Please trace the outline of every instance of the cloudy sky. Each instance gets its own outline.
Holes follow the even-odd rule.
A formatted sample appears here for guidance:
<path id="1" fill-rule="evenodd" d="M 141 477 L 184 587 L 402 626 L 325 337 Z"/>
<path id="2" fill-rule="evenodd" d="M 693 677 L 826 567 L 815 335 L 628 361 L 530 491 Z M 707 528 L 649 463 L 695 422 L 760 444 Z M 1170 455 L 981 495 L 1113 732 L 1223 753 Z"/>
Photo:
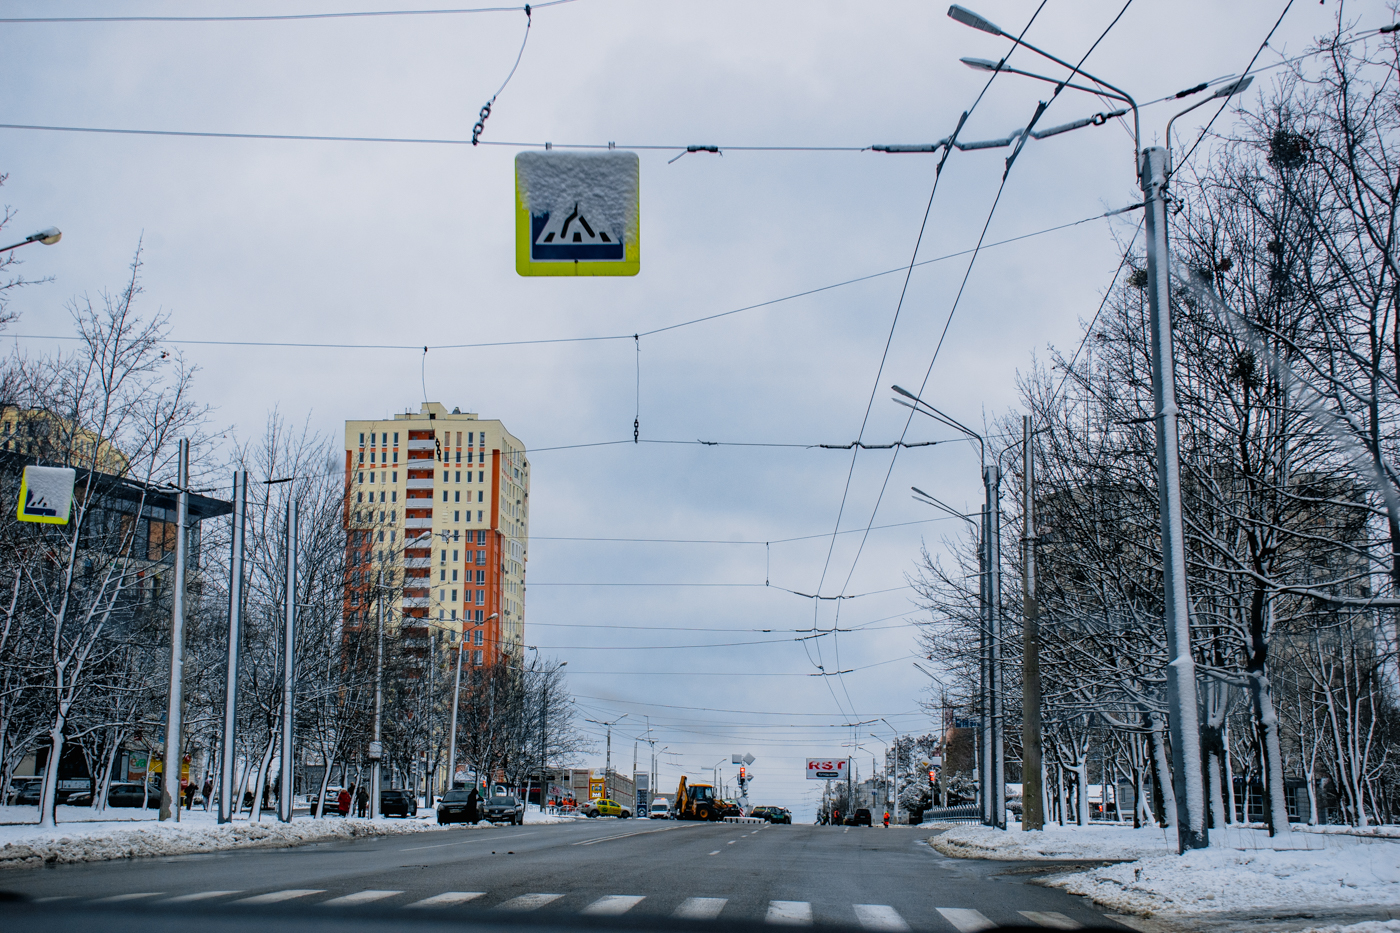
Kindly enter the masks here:
<path id="1" fill-rule="evenodd" d="M 346 419 L 386 417 L 429 399 L 501 420 L 532 449 L 533 486 L 525 641 L 565 662 L 581 719 L 614 720 L 613 765 L 626 768 L 649 723 L 665 790 L 739 752 L 755 755 L 752 803 L 784 803 L 809 820 L 821 785 L 802 781 L 803 758 L 854 754 L 863 777 L 893 729 L 924 733 L 934 725 L 918 710 L 931 682 L 913 666 L 915 605 L 905 584 L 924 544 L 936 555 L 959 529 L 909 498 L 911 484 L 971 508 L 981 494 L 976 451 L 966 443 L 858 453 L 810 445 L 897 441 L 909 421 L 887 386 L 925 387 L 924 397 L 970 424 L 1015 408 L 1015 379 L 1053 346 L 1072 351 L 1111 278 L 1137 213 L 986 248 L 915 268 L 893 323 L 928 202 L 936 156 L 853 151 L 748 151 L 726 147 L 853 147 L 934 142 L 948 135 L 987 83 L 958 57 L 1001 58 L 1010 42 L 953 23 L 941 3 L 577 1 L 536 10 L 520 66 L 485 125 L 486 146 L 123 135 L 0 129 L 3 198 L 19 215 L 7 234 L 58 225 L 62 244 L 21 250 L 25 275 L 53 280 L 17 294 L 9 336 L 26 353 L 53 351 L 72 331 L 67 302 L 119 287 L 138 241 L 144 242 L 145 311 L 165 311 L 220 427 L 252 436 L 273 409 L 337 438 Z M 226 133 L 462 140 L 517 58 L 527 19 L 520 11 L 268 22 L 3 23 L 4 124 Z M 513 156 L 544 142 L 637 147 L 641 162 L 641 273 L 634 278 L 522 279 L 513 269 Z M 1287 2 L 1135 1 L 1084 66 L 1144 101 L 1244 70 Z M 1025 146 L 986 231 L 988 244 L 1099 215 L 1137 201 L 1129 125 L 1117 120 Z M 1005 149 L 952 154 L 917 248 L 920 262 L 975 246 L 1001 182 Z M 286 13 L 433 8 L 427 0 L 7 2 L 0 17 Z M 1063 58 L 1078 60 L 1122 9 L 1122 0 L 1047 0 L 1026 38 Z M 969 117 L 962 139 L 1000 138 L 1027 121 L 1049 86 L 1000 75 Z M 1334 0 L 1294 4 L 1255 67 L 1301 53 L 1338 15 Z M 1039 0 L 983 0 L 977 11 L 1013 33 L 1029 22 Z M 1098 98 L 1066 91 L 1039 126 L 1062 124 L 1106 109 Z M 1383 3 L 1348 4 L 1348 22 L 1371 29 L 1391 21 Z M 1157 144 L 1176 103 L 1143 108 L 1144 140 Z M 888 274 L 658 333 L 646 332 L 893 270 Z M 949 432 L 917 419 L 906 441 L 944 440 Z M 1182 121 L 1192 140 L 1216 108 L 1210 105 Z M 800 642 L 801 630 L 834 625 L 849 631 Z M 429 350 L 421 346 L 613 338 Z M 1019 51 L 1012 63 L 1035 71 L 1047 64 Z M 724 148 L 669 160 L 690 144 Z M 588 445 L 630 440 L 639 408 L 641 444 Z M 854 598 L 819 602 L 792 592 Z"/>

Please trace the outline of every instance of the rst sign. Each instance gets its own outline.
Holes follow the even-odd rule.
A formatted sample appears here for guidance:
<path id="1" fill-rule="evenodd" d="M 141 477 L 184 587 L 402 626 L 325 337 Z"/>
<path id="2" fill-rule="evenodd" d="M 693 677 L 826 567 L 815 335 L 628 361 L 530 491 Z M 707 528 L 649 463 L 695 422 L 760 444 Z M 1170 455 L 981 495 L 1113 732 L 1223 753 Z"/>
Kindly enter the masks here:
<path id="1" fill-rule="evenodd" d="M 811 780 L 845 780 L 849 772 L 849 759 L 806 759 L 806 779 Z"/>

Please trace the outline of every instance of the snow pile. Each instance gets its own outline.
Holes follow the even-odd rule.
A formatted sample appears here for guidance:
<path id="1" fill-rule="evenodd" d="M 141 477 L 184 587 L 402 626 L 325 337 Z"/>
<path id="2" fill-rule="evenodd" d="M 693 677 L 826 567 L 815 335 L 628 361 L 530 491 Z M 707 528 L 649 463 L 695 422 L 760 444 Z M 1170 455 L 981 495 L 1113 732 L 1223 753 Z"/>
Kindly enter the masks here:
<path id="1" fill-rule="evenodd" d="M 1182 855 L 1156 855 L 1139 861 L 1101 867 L 1049 879 L 1047 883 L 1119 911 L 1146 915 L 1169 913 L 1176 915 L 1218 912 L 1278 911 L 1293 908 L 1337 908 L 1400 904 L 1400 845 L 1388 841 L 1358 843 L 1315 850 L 1278 850 L 1263 848 L 1251 851 L 1217 848 L 1192 851 Z"/>
<path id="2" fill-rule="evenodd" d="M 1140 829 L 1112 824 L 1092 824 L 1086 827 L 1049 825 L 1042 831 L 1024 833 L 1016 822 L 1005 831 L 979 825 L 957 825 L 929 841 L 932 846 L 945 855 L 966 858 L 1022 860 L 1113 859 L 1133 859 L 1175 852 L 1177 844 L 1174 830 L 1144 827 Z"/>
<path id="3" fill-rule="evenodd" d="M 542 813 L 537 805 L 527 805 L 522 822 L 526 824 L 545 824 L 568 823 L 584 818 L 577 815 L 568 816 L 556 813 Z"/>
<path id="4" fill-rule="evenodd" d="M 635 153 L 617 150 L 602 152 L 566 152 L 551 150 L 520 152 L 516 158 L 516 169 L 522 206 L 534 216 L 566 214 L 576 209 L 597 227 L 607 231 L 616 242 L 632 243 L 636 241 L 637 197 L 640 164 Z"/>
<path id="5" fill-rule="evenodd" d="M 219 826 L 214 815 L 199 811 L 182 813 L 182 823 L 154 821 L 154 814 L 138 821 L 118 811 L 125 818 L 68 822 L 46 830 L 30 824 L 0 826 L 0 868 L 32 866 L 47 863 L 67 863 L 149 856 L 169 856 L 250 847 L 288 847 L 302 844 L 370 836 L 391 835 L 448 829 L 420 820 L 315 819 L 299 818 L 286 825 L 265 817 L 262 822 L 239 821 Z M 24 808 L 32 818 L 35 808 Z"/>
<path id="6" fill-rule="evenodd" d="M 1400 933 L 1400 920 L 1389 920 L 1385 921 L 1369 921 L 1345 925 L 1336 925 L 1320 927 L 1311 927 L 1298 933 Z"/>

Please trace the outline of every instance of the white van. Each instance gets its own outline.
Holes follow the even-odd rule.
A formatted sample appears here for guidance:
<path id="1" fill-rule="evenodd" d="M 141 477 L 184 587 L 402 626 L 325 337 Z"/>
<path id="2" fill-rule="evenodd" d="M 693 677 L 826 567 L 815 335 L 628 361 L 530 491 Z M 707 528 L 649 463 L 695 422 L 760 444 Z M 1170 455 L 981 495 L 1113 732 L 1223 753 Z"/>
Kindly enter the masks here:
<path id="1" fill-rule="evenodd" d="M 649 818 L 654 819 L 666 819 L 670 818 L 670 809 L 669 802 L 664 798 L 657 798 L 650 804 L 649 811 Z"/>

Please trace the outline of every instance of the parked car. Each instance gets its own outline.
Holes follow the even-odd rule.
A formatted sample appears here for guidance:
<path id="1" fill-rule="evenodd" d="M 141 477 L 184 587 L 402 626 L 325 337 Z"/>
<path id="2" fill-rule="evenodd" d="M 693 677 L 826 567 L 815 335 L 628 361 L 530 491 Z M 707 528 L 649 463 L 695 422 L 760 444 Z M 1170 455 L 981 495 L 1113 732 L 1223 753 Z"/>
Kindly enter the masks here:
<path id="1" fill-rule="evenodd" d="M 385 789 L 380 791 L 380 816 L 389 816 L 396 815 L 404 818 L 408 818 L 416 815 L 417 804 L 416 799 L 409 791 L 401 789 Z"/>
<path id="2" fill-rule="evenodd" d="M 670 819 L 671 815 L 669 802 L 664 798 L 656 798 L 651 804 L 649 808 L 649 818 L 654 819 Z"/>
<path id="3" fill-rule="evenodd" d="M 437 821 L 439 825 L 457 822 L 472 822 L 473 814 L 468 813 L 468 804 L 471 794 L 470 790 L 455 789 L 446 792 L 440 799 L 437 805 Z"/>
<path id="4" fill-rule="evenodd" d="M 602 816 L 612 816 L 624 819 L 630 818 L 631 813 L 615 801 L 607 798 L 601 798 L 590 802 L 585 811 L 585 815 L 590 818 L 596 818 Z"/>
<path id="5" fill-rule="evenodd" d="M 14 805 L 38 805 L 42 778 L 12 778 L 10 785 L 7 803 Z"/>
<path id="6" fill-rule="evenodd" d="M 338 798 L 342 787 L 335 785 L 328 785 L 322 798 L 323 804 L 327 813 L 334 813 L 338 812 Z M 319 809 L 317 801 L 311 800 L 309 804 L 310 815 L 314 817 L 318 815 Z"/>
<path id="7" fill-rule="evenodd" d="M 482 802 L 482 817 L 491 822 L 506 822 L 512 825 L 523 823 L 524 811 L 524 804 L 511 794 L 494 794 Z"/>
<path id="8" fill-rule="evenodd" d="M 715 810 L 721 819 L 725 817 L 742 817 L 744 814 L 742 809 L 737 803 L 721 798 L 716 798 L 714 802 Z"/>
<path id="9" fill-rule="evenodd" d="M 139 782 L 113 782 L 109 788 L 107 802 L 108 807 L 119 807 L 142 808 L 144 799 L 146 808 L 160 808 L 160 789 L 152 788 L 152 793 L 146 794 L 143 785 Z"/>
<path id="10" fill-rule="evenodd" d="M 872 826 L 872 821 L 870 809 L 864 808 L 859 808 L 850 816 L 846 818 L 845 825 L 850 826 Z"/>

